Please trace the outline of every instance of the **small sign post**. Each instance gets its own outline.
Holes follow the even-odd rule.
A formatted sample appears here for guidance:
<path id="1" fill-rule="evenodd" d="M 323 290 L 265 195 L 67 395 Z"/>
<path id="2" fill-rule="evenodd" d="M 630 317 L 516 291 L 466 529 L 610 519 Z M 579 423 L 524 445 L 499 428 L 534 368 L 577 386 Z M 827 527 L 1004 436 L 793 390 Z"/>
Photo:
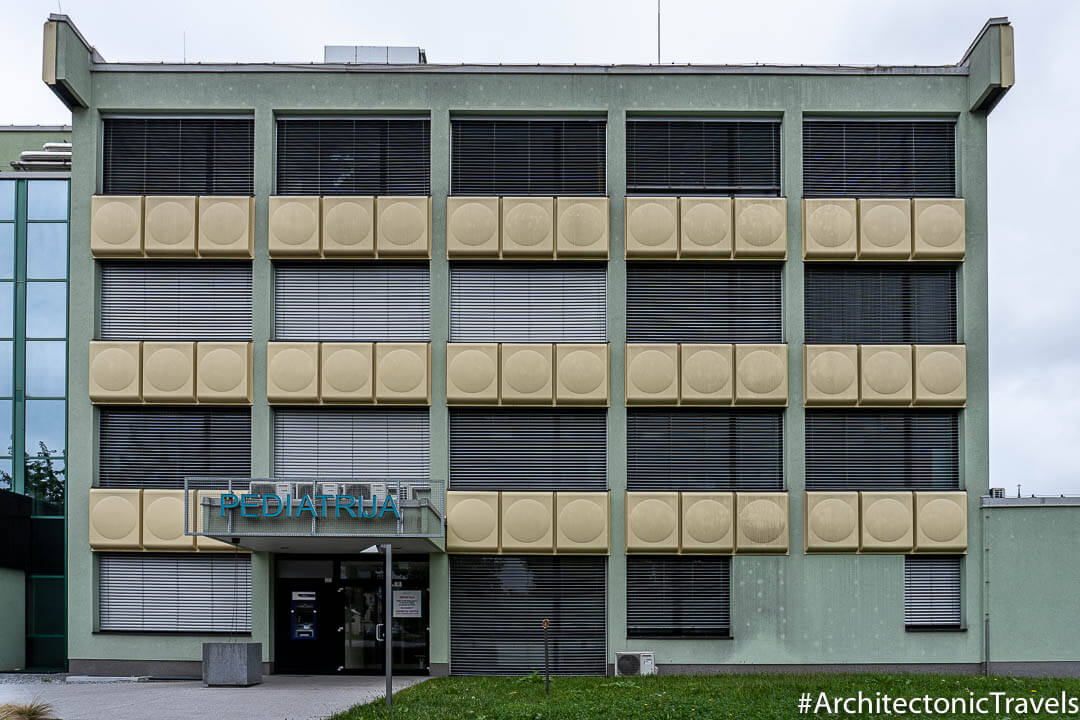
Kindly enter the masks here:
<path id="1" fill-rule="evenodd" d="M 385 627 L 384 637 L 385 647 L 385 704 L 388 709 L 392 704 L 392 651 L 391 644 L 393 619 L 391 610 L 392 594 L 392 545 L 388 543 L 383 546 L 385 554 L 385 568 L 384 575 L 385 585 L 383 605 L 383 611 Z"/>
<path id="2" fill-rule="evenodd" d="M 549 654 L 549 636 L 548 631 L 550 623 L 548 618 L 543 618 L 542 625 L 544 636 L 544 655 L 545 677 L 545 689 L 546 695 L 550 695 L 550 677 Z"/>

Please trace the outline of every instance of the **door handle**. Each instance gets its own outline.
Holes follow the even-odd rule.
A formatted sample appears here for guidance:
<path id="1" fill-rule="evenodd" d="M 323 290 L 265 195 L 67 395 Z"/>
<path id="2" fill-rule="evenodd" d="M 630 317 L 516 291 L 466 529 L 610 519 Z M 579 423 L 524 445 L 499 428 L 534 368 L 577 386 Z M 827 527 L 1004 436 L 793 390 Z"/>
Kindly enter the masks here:
<path id="1" fill-rule="evenodd" d="M 377 642 L 381 642 L 385 639 L 383 635 L 384 624 L 380 623 L 375 625 L 375 638 Z"/>
<path id="2" fill-rule="evenodd" d="M 344 626 L 339 626 L 337 630 L 338 633 L 340 633 L 344 632 Z"/>

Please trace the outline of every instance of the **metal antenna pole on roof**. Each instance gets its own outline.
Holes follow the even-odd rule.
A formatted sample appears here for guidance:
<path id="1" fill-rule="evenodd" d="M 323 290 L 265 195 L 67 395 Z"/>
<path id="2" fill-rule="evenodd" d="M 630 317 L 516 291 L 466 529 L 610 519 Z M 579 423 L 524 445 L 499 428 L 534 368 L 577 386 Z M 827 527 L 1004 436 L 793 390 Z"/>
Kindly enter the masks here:
<path id="1" fill-rule="evenodd" d="M 657 65 L 660 65 L 661 49 L 660 18 L 661 4 L 661 0 L 657 0 Z"/>

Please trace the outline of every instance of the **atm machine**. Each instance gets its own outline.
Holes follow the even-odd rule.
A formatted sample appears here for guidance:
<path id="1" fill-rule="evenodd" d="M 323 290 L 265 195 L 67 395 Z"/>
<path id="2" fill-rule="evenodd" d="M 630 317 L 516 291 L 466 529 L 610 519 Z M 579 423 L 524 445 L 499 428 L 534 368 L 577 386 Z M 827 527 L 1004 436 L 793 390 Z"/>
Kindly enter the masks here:
<path id="1" fill-rule="evenodd" d="M 317 593 L 313 591 L 293 591 L 291 595 L 290 616 L 291 640 L 317 640 L 317 624 L 318 608 Z"/>

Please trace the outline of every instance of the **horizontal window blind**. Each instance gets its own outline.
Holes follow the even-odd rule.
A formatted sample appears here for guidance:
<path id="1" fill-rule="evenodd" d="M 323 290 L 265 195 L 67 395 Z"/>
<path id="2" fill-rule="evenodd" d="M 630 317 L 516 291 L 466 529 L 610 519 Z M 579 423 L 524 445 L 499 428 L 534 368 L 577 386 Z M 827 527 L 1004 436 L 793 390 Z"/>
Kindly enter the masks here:
<path id="1" fill-rule="evenodd" d="M 781 265 L 755 264 L 627 263 L 627 310 L 626 325 L 628 342 L 783 343 L 783 322 Z"/>
<path id="2" fill-rule="evenodd" d="M 961 556 L 930 556 L 906 555 L 904 570 L 905 598 L 905 626 L 912 629 L 931 628 L 959 628 L 961 624 Z"/>
<path id="3" fill-rule="evenodd" d="M 872 410 L 824 410 L 808 409 L 805 414 L 806 444 L 805 482 L 807 490 L 829 491 L 850 490 L 950 490 L 959 488 L 958 430 L 959 420 L 957 411 Z"/>
<path id="4" fill-rule="evenodd" d="M 451 119 L 451 195 L 554 195 L 585 196 L 606 194 L 606 122 L 600 120 Z"/>
<path id="5" fill-rule="evenodd" d="M 219 262 L 125 261 L 121 262 L 100 262 L 100 336 L 101 340 L 246 341 L 253 338 L 252 264 Z"/>
<path id="6" fill-rule="evenodd" d="M 730 608 L 730 558 L 721 556 L 707 557 L 652 556 L 630 555 L 626 559 L 627 638 L 691 637 L 731 637 Z"/>
<path id="7" fill-rule="evenodd" d="M 337 118 L 329 119 L 284 117 L 277 120 L 277 195 L 430 195 L 430 121 L 426 118 Z"/>
<path id="8" fill-rule="evenodd" d="M 252 195 L 254 171 L 254 122 L 252 118 L 164 118 L 105 118 L 103 137 L 103 193 L 108 194 L 133 195 Z"/>
<path id="9" fill-rule="evenodd" d="M 627 192 L 644 194 L 713 195 L 757 195 L 778 196 L 780 192 L 780 121 L 670 120 L 649 119 L 627 121 L 626 151 Z"/>
<path id="10" fill-rule="evenodd" d="M 450 342 L 605 342 L 607 337 L 607 298 L 606 271 L 603 267 L 567 265 L 452 264 L 450 275 Z"/>
<path id="11" fill-rule="evenodd" d="M 602 410 L 563 411 L 547 410 L 502 410 L 494 411 L 452 408 L 450 412 L 450 483 L 453 490 L 524 490 L 547 491 L 563 490 L 606 491 L 606 412 Z"/>
<path id="12" fill-rule="evenodd" d="M 430 283 L 428 266 L 413 264 L 282 264 L 275 265 L 275 296 L 274 319 L 275 339 L 293 341 L 426 341 L 430 339 Z"/>
<path id="13" fill-rule="evenodd" d="M 804 313 L 806 342 L 810 344 L 954 344 L 957 340 L 957 295 L 956 270 L 952 267 L 892 267 L 836 264 L 822 265 L 806 264 L 804 272 Z"/>
<path id="14" fill-rule="evenodd" d="M 955 124 L 953 120 L 903 121 L 879 121 L 803 120 L 803 183 L 805 196 L 904 197 L 953 197 L 956 193 Z"/>
<path id="15" fill-rule="evenodd" d="M 717 490 L 770 491 L 783 490 L 783 412 L 779 410 L 691 410 L 627 409 L 627 489 L 631 491 L 712 491 Z"/>
<path id="16" fill-rule="evenodd" d="M 276 408 L 274 414 L 274 473 L 277 478 L 304 477 L 427 482 L 430 476 L 429 414 L 427 408 L 405 409 L 365 408 Z"/>
<path id="17" fill-rule="evenodd" d="M 544 636 L 540 627 L 544 619 L 550 620 L 550 673 L 557 675 L 606 675 L 606 558 L 562 556 L 473 556 L 451 555 L 450 576 L 451 673 L 455 675 L 522 675 L 544 671 Z"/>
<path id="18" fill-rule="evenodd" d="M 124 407 L 102 407 L 99 411 L 99 486 L 105 488 L 151 488 L 184 489 L 184 477 L 244 478 L 250 478 L 251 438 L 250 410 L 246 408 Z M 208 486 L 194 481 L 189 487 L 227 487 L 226 482 Z"/>
<path id="19" fill-rule="evenodd" d="M 246 633 L 251 631 L 252 582 L 250 556 L 246 554 L 201 553 L 197 554 L 98 553 L 99 629 L 105 631 L 215 633 Z"/>

